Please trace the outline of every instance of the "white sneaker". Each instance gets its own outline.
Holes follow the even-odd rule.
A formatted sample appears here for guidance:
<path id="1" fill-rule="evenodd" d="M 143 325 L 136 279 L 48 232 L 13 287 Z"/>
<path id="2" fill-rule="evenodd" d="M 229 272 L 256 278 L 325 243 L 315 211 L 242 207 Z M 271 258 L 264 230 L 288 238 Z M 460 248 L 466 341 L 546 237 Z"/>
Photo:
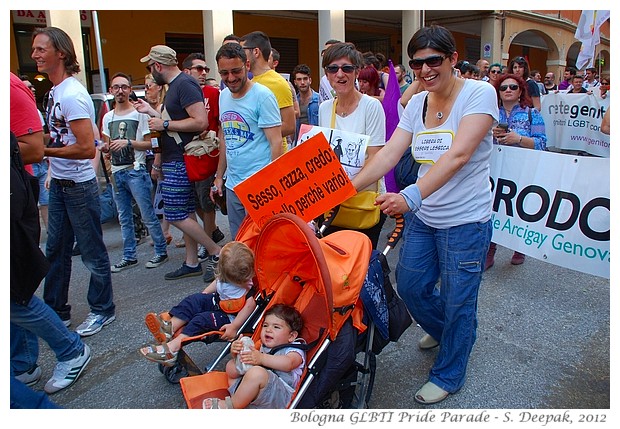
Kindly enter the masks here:
<path id="1" fill-rule="evenodd" d="M 89 362 L 91 357 L 90 347 L 84 343 L 84 348 L 81 354 L 75 358 L 64 362 L 58 362 L 54 370 L 52 378 L 48 381 L 44 387 L 44 391 L 49 394 L 55 393 L 72 385 L 79 377 Z"/>
<path id="2" fill-rule="evenodd" d="M 86 336 L 90 336 L 95 334 L 99 332 L 103 327 L 111 323 L 115 320 L 115 315 L 107 316 L 97 314 L 90 312 L 84 322 L 77 327 L 75 331 L 82 337 Z"/>
<path id="3" fill-rule="evenodd" d="M 23 383 L 27 386 L 32 386 L 36 384 L 41 378 L 42 372 L 39 366 L 36 365 L 28 371 L 21 374 L 15 376 L 15 379 Z"/>

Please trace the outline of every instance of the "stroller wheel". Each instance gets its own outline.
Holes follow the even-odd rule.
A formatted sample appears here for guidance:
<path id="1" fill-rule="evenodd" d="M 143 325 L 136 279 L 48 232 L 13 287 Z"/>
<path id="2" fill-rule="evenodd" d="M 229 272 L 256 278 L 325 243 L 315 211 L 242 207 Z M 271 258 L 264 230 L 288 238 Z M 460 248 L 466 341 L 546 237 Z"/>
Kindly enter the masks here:
<path id="1" fill-rule="evenodd" d="M 356 367 L 356 374 L 353 374 L 354 380 L 351 385 L 340 391 L 341 408 L 352 409 L 360 409 L 369 408 L 369 403 L 371 396 L 375 378 L 376 370 L 376 355 L 370 351 L 363 365 L 357 362 L 353 365 Z"/>
<path id="2" fill-rule="evenodd" d="M 173 366 L 169 367 L 163 367 L 163 373 L 169 383 L 176 384 L 180 383 L 180 379 L 189 375 L 187 371 L 184 367 L 177 363 Z"/>

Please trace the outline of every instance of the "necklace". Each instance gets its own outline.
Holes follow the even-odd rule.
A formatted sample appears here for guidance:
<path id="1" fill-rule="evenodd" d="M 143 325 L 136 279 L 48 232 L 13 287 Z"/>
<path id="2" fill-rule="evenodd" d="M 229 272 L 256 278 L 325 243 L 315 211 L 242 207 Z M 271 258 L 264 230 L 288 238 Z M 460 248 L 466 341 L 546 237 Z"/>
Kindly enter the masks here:
<path id="1" fill-rule="evenodd" d="M 349 106 L 343 107 L 341 103 L 339 106 L 342 111 L 343 112 L 339 113 L 337 114 L 343 118 L 344 118 L 350 113 L 352 113 L 356 109 L 358 104 L 359 104 L 360 99 L 356 98 L 352 104 L 353 105 Z"/>
<path id="2" fill-rule="evenodd" d="M 456 77 L 454 77 L 453 80 L 453 85 L 447 99 L 449 101 L 451 97 L 453 91 L 456 84 Z M 437 120 L 441 120 L 444 116 L 442 111 L 437 111 L 436 116 Z"/>

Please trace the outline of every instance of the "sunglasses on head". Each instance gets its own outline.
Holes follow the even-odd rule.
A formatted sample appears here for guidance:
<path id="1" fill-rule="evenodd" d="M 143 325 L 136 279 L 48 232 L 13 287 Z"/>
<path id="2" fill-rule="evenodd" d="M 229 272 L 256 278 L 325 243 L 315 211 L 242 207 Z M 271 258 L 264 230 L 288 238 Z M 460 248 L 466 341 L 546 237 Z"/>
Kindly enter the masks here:
<path id="1" fill-rule="evenodd" d="M 332 74 L 336 74 L 340 69 L 345 73 L 350 73 L 354 72 L 357 68 L 356 66 L 349 64 L 347 64 L 340 66 L 333 64 L 326 66 L 325 69 L 326 73 Z"/>
<path id="2" fill-rule="evenodd" d="M 417 59 L 411 59 L 409 62 L 410 67 L 414 70 L 421 70 L 424 64 L 427 64 L 427 66 L 432 68 L 441 66 L 444 60 L 450 56 L 444 55 L 434 55 L 425 58 Z"/>
<path id="3" fill-rule="evenodd" d="M 507 90 L 508 88 L 513 91 L 515 91 L 519 89 L 519 85 L 515 84 L 512 84 L 508 85 L 501 85 L 499 88 L 500 91 L 503 92 Z"/>

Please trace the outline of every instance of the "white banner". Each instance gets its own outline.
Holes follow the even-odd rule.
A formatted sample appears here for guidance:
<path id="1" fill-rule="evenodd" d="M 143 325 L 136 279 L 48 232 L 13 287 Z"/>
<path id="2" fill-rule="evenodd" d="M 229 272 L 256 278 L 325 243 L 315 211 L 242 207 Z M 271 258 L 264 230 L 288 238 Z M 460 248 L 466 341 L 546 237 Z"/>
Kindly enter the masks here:
<path id="1" fill-rule="evenodd" d="M 491 177 L 494 195 L 492 221 L 494 242 L 527 255 L 553 264 L 606 278 L 610 278 L 610 169 L 609 158 L 585 157 L 503 146 L 494 146 L 491 164 Z"/>
<path id="2" fill-rule="evenodd" d="M 593 94 L 581 94 L 551 93 L 542 97 L 541 102 L 541 111 L 545 124 L 545 131 L 547 135 L 547 147 L 583 151 L 593 155 L 610 158 L 609 136 L 599 131 L 604 112 L 609 108 L 609 97 L 603 99 Z"/>

